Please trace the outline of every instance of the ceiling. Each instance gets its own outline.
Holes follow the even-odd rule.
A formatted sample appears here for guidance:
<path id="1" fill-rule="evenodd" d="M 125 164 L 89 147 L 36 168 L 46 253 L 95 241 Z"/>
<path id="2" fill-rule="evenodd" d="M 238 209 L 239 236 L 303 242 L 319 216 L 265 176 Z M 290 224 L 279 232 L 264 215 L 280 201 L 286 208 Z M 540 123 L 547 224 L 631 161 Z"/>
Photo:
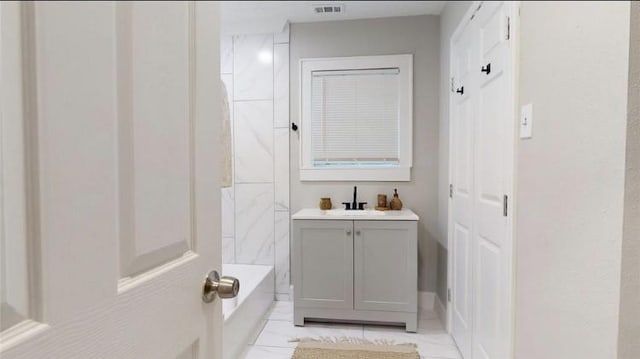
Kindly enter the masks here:
<path id="1" fill-rule="evenodd" d="M 281 32 L 287 23 L 311 22 L 339 20 L 373 18 L 430 14 L 439 15 L 447 1 L 323 1 L 220 1 L 221 6 L 222 32 L 226 34 Z M 344 12 L 340 14 L 317 14 L 314 10 L 315 5 L 340 4 L 344 5 Z"/>

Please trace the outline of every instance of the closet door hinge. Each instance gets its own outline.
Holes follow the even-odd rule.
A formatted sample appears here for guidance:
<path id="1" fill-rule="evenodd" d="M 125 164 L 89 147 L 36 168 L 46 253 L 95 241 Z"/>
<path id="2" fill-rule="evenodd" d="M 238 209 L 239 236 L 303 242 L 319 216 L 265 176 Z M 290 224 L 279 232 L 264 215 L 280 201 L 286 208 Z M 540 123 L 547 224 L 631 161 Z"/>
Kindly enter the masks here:
<path id="1" fill-rule="evenodd" d="M 507 19 L 506 36 L 506 40 L 510 40 L 510 17 L 507 16 L 507 17 L 506 21 Z"/>
<path id="2" fill-rule="evenodd" d="M 447 290 L 447 301 L 450 302 L 451 302 L 452 297 L 451 294 L 451 290 L 449 287 Z"/>
<path id="3" fill-rule="evenodd" d="M 453 184 L 450 184 L 449 187 L 449 197 L 452 198 L 453 198 Z"/>
<path id="4" fill-rule="evenodd" d="M 509 196 L 505 195 L 503 197 L 503 216 L 506 217 L 508 216 L 508 197 Z"/>
<path id="5" fill-rule="evenodd" d="M 454 77 L 451 77 L 451 91 L 452 93 L 455 92 L 454 81 Z"/>

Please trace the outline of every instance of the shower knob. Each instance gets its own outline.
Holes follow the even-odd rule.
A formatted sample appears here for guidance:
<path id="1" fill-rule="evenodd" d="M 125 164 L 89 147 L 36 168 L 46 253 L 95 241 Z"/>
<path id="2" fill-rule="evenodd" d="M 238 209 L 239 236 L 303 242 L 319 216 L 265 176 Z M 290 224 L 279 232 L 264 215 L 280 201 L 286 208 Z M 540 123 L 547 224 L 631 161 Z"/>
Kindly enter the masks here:
<path id="1" fill-rule="evenodd" d="M 209 273 L 205 279 L 202 298 L 205 303 L 211 303 L 216 297 L 216 295 L 223 299 L 232 298 L 236 297 L 239 291 L 239 280 L 233 277 L 226 276 L 220 277 L 217 271 L 214 270 L 209 272 Z"/>

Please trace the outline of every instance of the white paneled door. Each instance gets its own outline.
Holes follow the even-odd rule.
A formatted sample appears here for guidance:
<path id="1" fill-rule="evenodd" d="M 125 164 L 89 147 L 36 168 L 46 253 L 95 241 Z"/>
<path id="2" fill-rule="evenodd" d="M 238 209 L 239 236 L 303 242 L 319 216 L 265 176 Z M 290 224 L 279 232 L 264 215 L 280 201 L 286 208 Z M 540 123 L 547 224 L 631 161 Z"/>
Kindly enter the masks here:
<path id="1" fill-rule="evenodd" d="M 1 241 L 0 264 L 2 310 L 0 348 L 1 358 L 221 358 L 222 319 L 220 299 L 204 304 L 202 296 L 204 278 L 211 269 L 220 269 L 220 122 L 218 4 L 196 2 L 95 2 L 33 3 L 3 2 L 0 6 L 1 119 L 0 134 Z"/>
<path id="2" fill-rule="evenodd" d="M 509 10 L 505 2 L 485 2 L 476 15 L 479 37 L 480 76 L 477 89 L 478 93 L 477 121 L 474 129 L 475 179 L 473 248 L 474 262 L 474 315 L 473 358 L 487 358 L 496 359 L 509 357 L 511 314 L 512 248 L 511 241 L 509 200 L 513 178 L 514 126 L 515 122 L 512 80 L 510 25 Z"/>
<path id="3" fill-rule="evenodd" d="M 452 110 L 451 123 L 451 223 L 450 227 L 451 275 L 451 332 L 465 358 L 499 359 L 511 357 L 512 267 L 512 212 L 509 208 L 513 183 L 514 126 L 513 45 L 511 22 L 513 4 L 505 2 L 478 2 L 474 6 L 454 37 L 452 45 L 452 76 L 455 87 L 451 97 Z"/>
<path id="4" fill-rule="evenodd" d="M 478 95 L 476 90 L 478 77 L 476 66 L 478 54 L 477 28 L 473 22 L 468 24 L 453 48 L 452 69 L 455 81 L 453 91 L 451 111 L 452 115 L 451 127 L 452 131 L 451 156 L 452 160 L 451 169 L 452 183 L 450 191 L 452 205 L 451 226 L 450 230 L 452 261 L 452 281 L 450 302 L 451 320 L 451 331 L 464 358 L 470 358 L 471 344 L 473 289 L 472 254 L 474 183 L 474 128 L 476 124 Z"/>

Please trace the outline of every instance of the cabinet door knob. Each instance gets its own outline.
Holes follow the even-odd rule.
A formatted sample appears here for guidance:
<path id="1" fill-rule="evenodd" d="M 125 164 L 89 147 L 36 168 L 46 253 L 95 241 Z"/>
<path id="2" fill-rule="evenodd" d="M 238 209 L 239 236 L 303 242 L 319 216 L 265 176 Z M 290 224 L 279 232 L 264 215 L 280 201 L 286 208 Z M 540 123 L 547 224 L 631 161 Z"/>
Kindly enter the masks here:
<path id="1" fill-rule="evenodd" d="M 360 230 L 356 230 L 355 234 L 358 236 L 362 235 L 361 234 L 361 231 Z"/>
<path id="2" fill-rule="evenodd" d="M 347 236 L 351 236 L 352 235 L 352 231 L 351 230 L 347 230 L 346 233 Z"/>

